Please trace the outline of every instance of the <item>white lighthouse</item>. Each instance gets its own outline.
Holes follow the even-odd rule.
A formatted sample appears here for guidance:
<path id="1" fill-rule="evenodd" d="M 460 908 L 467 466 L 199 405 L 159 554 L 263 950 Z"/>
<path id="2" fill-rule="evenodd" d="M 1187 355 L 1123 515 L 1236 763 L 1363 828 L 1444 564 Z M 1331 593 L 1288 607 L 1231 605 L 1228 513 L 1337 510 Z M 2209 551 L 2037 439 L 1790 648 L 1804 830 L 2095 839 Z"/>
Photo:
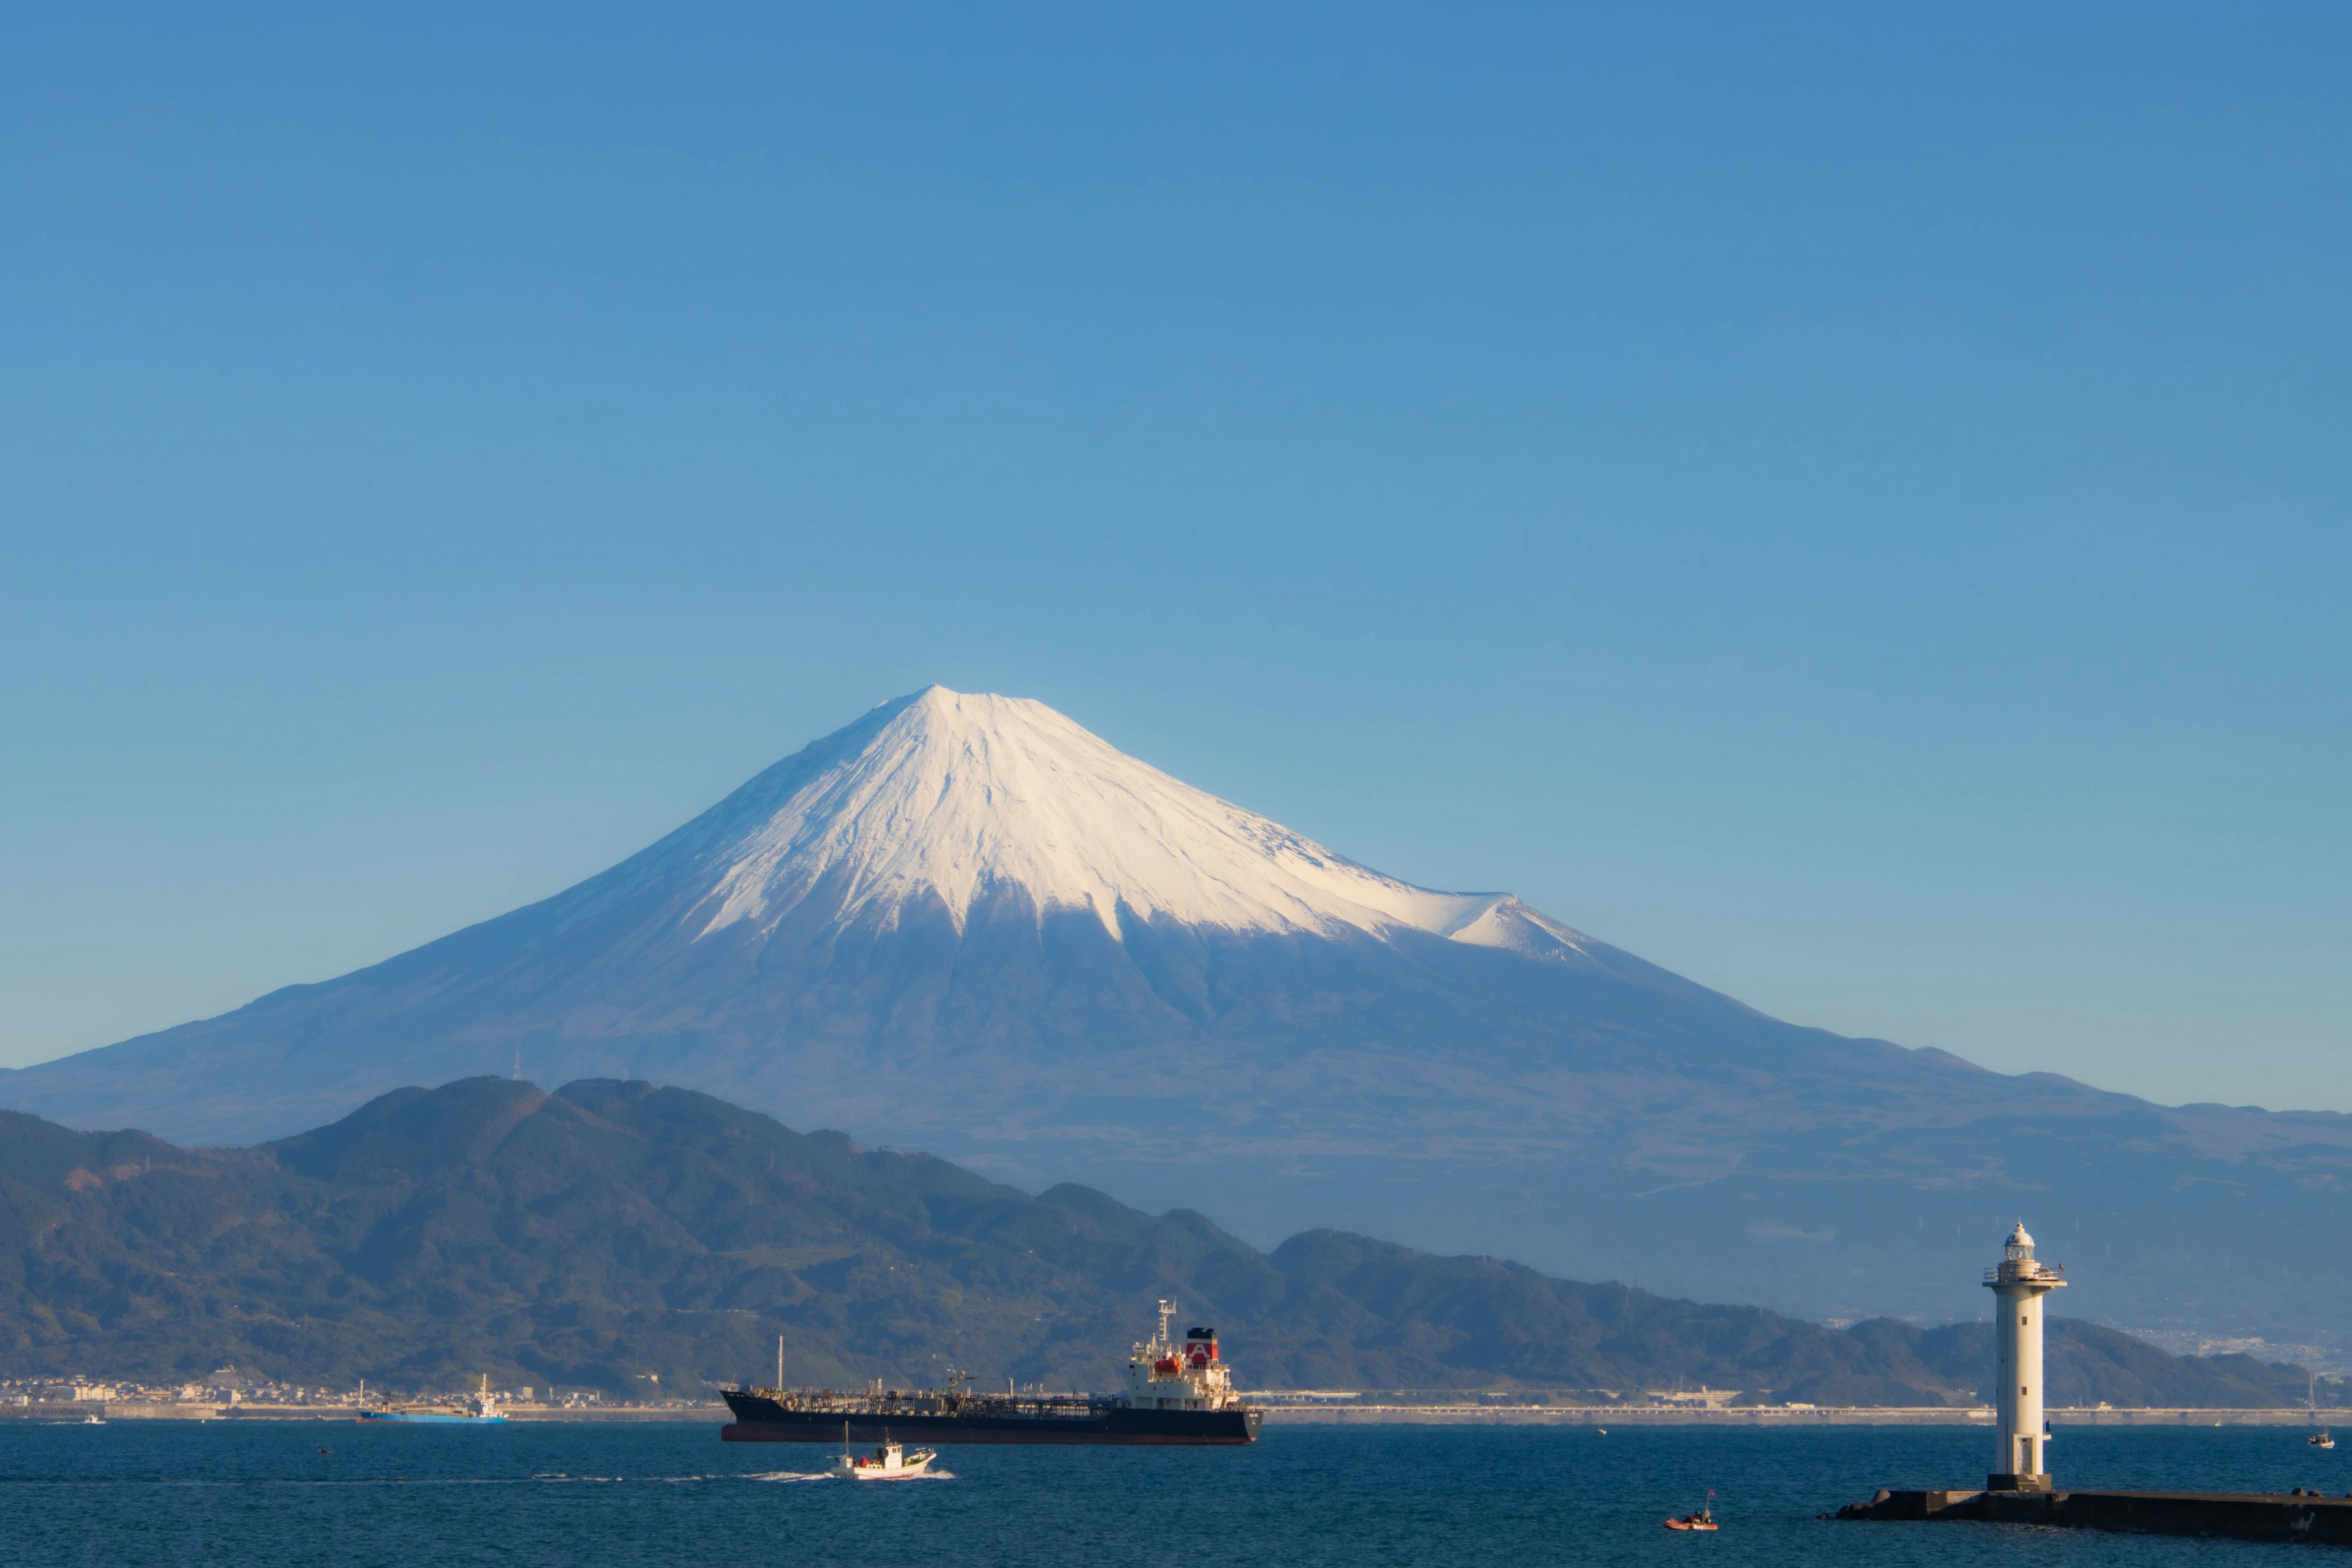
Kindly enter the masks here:
<path id="1" fill-rule="evenodd" d="M 1996 1295 L 1997 1415 L 1998 1444 L 1996 1465 L 1987 1482 L 1990 1490 L 2048 1491 L 2052 1483 L 2046 1468 L 2044 1410 L 2043 1296 L 2065 1285 L 2063 1267 L 2037 1261 L 2034 1244 L 2021 1220 L 2007 1239 L 2002 1263 L 1986 1271 L 1983 1283 Z"/>

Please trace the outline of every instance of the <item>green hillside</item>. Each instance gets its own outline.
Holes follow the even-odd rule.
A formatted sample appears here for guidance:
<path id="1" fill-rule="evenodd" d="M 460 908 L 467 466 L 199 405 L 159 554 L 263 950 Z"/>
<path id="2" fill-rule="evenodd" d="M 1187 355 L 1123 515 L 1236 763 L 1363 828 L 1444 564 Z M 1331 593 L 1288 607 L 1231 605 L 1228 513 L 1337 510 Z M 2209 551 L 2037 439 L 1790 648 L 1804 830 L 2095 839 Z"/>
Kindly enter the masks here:
<path id="1" fill-rule="evenodd" d="M 866 1151 L 689 1091 L 609 1080 L 578 1081 L 551 1095 L 527 1084 L 483 1078 L 386 1095 L 334 1125 L 251 1151 L 184 1151 L 137 1132 L 86 1133 L 0 1111 L 0 1377 L 72 1373 L 165 1381 L 233 1363 L 293 1383 L 421 1387 L 493 1380 L 631 1394 L 772 1375 L 780 1334 L 790 1382 L 930 1384 L 955 1366 L 988 1382 L 1108 1388 L 1163 1296 L 1219 1330 L 1247 1386 L 1638 1389 L 1705 1384 L 1819 1404 L 1972 1402 L 1990 1363 L 1989 1329 L 1971 1323 L 1928 1331 L 1882 1320 L 1839 1331 L 1757 1310 L 1667 1300 L 1617 1284 L 1578 1285 L 1493 1259 L 1436 1257 L 1339 1231 L 1307 1232 L 1262 1254 L 1190 1210 L 1153 1217 L 1069 1184 L 1034 1197 L 929 1156 Z M 2055 1401 L 2270 1406 L 2302 1402 L 2305 1374 L 2241 1357 L 2182 1361 L 2114 1331 L 2062 1321 L 2053 1328 Z"/>

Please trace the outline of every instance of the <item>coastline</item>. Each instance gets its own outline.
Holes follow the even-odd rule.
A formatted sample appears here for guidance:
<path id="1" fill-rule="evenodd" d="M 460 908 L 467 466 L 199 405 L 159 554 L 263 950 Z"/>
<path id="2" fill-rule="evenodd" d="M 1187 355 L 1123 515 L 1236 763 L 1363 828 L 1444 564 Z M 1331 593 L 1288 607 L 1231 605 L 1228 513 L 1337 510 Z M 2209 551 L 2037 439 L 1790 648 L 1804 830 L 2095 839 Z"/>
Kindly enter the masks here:
<path id="1" fill-rule="evenodd" d="M 0 1419 L 80 1423 L 94 1415 L 107 1422 L 119 1420 L 247 1421 L 260 1420 L 356 1422 L 363 1405 L 281 1405 L 240 1402 L 231 1405 L 195 1402 L 88 1401 L 50 1401 L 24 1405 L 0 1405 Z M 715 1400 L 707 1404 L 593 1406 L 500 1405 L 500 1412 L 512 1424 L 560 1422 L 603 1423 L 703 1423 L 727 1420 L 727 1407 Z"/>
<path id="2" fill-rule="evenodd" d="M 1265 1407 L 1266 1425 L 1464 1425 L 1614 1427 L 1650 1426 L 1718 1426 L 1789 1427 L 1912 1426 L 1990 1426 L 1994 1416 L 1990 1407 L 1685 1407 L 1449 1405 L 1269 1405 Z M 2352 1425 L 2352 1411 L 2292 1409 L 2096 1408 L 2053 1408 L 2045 1412 L 2053 1426 L 2294 1426 L 2316 1424 Z"/>
<path id="3" fill-rule="evenodd" d="M 1794 1428 L 1829 1426 L 1990 1426 L 1994 1415 L 1989 1407 L 1584 1406 L 1479 1405 L 1284 1403 L 1276 1397 L 1262 1405 L 1266 1425 L 1374 1426 L 1390 1425 L 1620 1427 L 1687 1426 Z M 26 1405 L 0 1405 L 0 1420 L 80 1423 L 94 1415 L 105 1420 L 353 1422 L 362 1406 L 245 1403 L 53 1401 Z M 2352 1426 L 2352 1409 L 2131 1407 L 2053 1408 L 2046 1413 L 2053 1426 Z M 592 1406 L 503 1405 L 509 1423 L 648 1424 L 723 1422 L 730 1417 L 724 1404 Z"/>

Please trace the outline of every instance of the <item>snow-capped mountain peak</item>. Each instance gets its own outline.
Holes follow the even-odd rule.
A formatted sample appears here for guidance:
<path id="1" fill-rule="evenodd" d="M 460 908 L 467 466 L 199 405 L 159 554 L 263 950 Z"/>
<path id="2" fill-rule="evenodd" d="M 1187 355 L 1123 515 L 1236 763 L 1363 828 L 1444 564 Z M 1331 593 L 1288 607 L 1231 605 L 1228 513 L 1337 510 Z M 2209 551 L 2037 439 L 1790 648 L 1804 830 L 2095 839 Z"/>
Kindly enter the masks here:
<path id="1" fill-rule="evenodd" d="M 1548 955 L 1587 940 L 1504 894 L 1432 891 L 1379 874 L 1260 816 L 1202 792 L 1118 750 L 1054 710 L 1032 700 L 957 693 L 937 686 L 888 703 L 766 771 L 696 820 L 607 876 L 632 885 L 688 877 L 703 889 L 687 916 L 697 938 L 740 925 L 770 929 L 821 886 L 839 900 L 842 917 L 878 909 L 885 916 L 935 897 L 960 928 L 979 901 L 1018 887 L 1039 909 L 1087 910 L 1117 940 L 1126 919 L 1158 920 L 1247 931 L 1386 934 L 1405 927 L 1473 943 Z"/>

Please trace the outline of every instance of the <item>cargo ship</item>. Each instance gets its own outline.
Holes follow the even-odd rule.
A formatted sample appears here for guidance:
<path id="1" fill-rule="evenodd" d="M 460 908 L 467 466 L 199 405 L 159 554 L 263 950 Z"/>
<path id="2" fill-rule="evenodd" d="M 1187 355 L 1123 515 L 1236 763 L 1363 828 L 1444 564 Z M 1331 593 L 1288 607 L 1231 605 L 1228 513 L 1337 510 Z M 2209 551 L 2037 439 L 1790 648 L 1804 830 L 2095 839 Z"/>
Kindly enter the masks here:
<path id="1" fill-rule="evenodd" d="M 488 1390 L 486 1374 L 479 1393 L 465 1399 L 442 1402 L 407 1402 L 362 1409 L 354 1419 L 363 1422 L 446 1425 L 504 1425 L 508 1417 L 497 1407 L 495 1398 Z"/>
<path id="2" fill-rule="evenodd" d="M 1220 1446 L 1249 1444 L 1258 1436 L 1263 1414 L 1234 1391 L 1213 1328 L 1192 1327 L 1180 1343 L 1170 1337 L 1173 1303 L 1161 1301 L 1158 1331 L 1131 1352 L 1126 1392 L 1117 1395 L 995 1394 L 971 1391 L 969 1374 L 951 1372 L 943 1387 L 929 1391 L 798 1389 L 741 1387 L 720 1391 L 735 1419 L 721 1429 L 721 1439 L 736 1442 L 884 1442 Z"/>

